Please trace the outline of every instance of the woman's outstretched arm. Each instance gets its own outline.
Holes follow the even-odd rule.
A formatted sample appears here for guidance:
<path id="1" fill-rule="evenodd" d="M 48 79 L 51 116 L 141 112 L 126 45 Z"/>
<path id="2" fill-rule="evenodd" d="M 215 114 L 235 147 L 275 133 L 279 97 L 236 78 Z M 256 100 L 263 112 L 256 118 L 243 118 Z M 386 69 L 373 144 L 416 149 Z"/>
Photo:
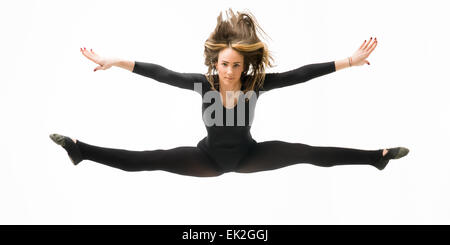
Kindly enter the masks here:
<path id="1" fill-rule="evenodd" d="M 96 53 L 91 49 L 87 50 L 86 48 L 80 48 L 81 53 L 87 58 L 92 61 L 98 65 L 94 70 L 94 72 L 98 70 L 106 70 L 112 67 L 112 66 L 116 66 L 127 70 L 132 71 L 134 67 L 134 61 L 130 61 L 124 60 L 117 58 L 110 58 L 101 56 Z"/>
<path id="2" fill-rule="evenodd" d="M 267 73 L 265 79 L 263 86 L 262 91 L 268 91 L 272 89 L 284 87 L 293 85 L 305 82 L 314 78 L 328 74 L 351 66 L 359 66 L 365 64 L 370 64 L 366 59 L 374 49 L 378 43 L 376 39 L 371 43 L 372 37 L 367 44 L 365 40 L 363 43 L 356 51 L 352 56 L 341 60 L 319 63 L 310 64 L 288 71 L 280 73 Z"/>
<path id="3" fill-rule="evenodd" d="M 96 53 L 91 49 L 86 51 L 86 48 L 81 48 L 81 51 L 84 56 L 99 65 L 94 69 L 94 72 L 98 70 L 105 70 L 115 66 L 125 69 L 137 74 L 148 77 L 160 82 L 184 89 L 195 90 L 194 83 L 202 83 L 202 86 L 205 86 L 205 82 L 202 79 L 204 75 L 197 73 L 182 73 L 170 70 L 162 66 L 157 64 L 137 61 L 130 61 L 117 58 L 109 58 L 101 56 Z M 199 93 L 202 91 L 196 91 Z"/>
<path id="4" fill-rule="evenodd" d="M 336 71 L 336 65 L 334 60 L 329 62 L 317 63 L 305 65 L 295 69 L 289 71 L 278 73 L 267 73 L 262 87 L 260 91 L 268 91 L 273 89 L 280 88 L 297 84 L 305 82 L 314 78 L 328 74 Z"/>
<path id="5" fill-rule="evenodd" d="M 184 73 L 173 71 L 162 66 L 154 63 L 135 61 L 134 66 L 132 72 L 143 76 L 151 78 L 160 82 L 180 88 L 191 90 L 195 90 L 194 84 L 197 82 L 203 84 L 199 78 L 203 76 L 203 75 L 196 73 Z"/>

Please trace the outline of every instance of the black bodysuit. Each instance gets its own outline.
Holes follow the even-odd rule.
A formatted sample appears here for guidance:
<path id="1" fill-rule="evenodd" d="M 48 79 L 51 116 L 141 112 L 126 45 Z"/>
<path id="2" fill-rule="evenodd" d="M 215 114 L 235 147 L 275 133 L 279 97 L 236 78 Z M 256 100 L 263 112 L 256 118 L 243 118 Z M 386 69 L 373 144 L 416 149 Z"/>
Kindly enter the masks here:
<path id="1" fill-rule="evenodd" d="M 262 88 L 246 94 L 241 93 L 238 98 L 238 102 L 232 109 L 224 106 L 217 91 L 213 92 L 210 84 L 203 73 L 182 73 L 173 71 L 156 64 L 136 61 L 133 72 L 176 87 L 195 91 L 202 96 L 202 115 L 207 131 L 207 136 L 198 142 L 197 146 L 183 146 L 171 149 L 164 149 L 141 151 L 133 151 L 101 147 L 88 144 L 78 140 L 77 142 L 84 159 L 91 160 L 128 171 L 155 170 L 163 170 L 175 173 L 194 176 L 216 176 L 230 171 L 245 173 L 276 169 L 298 163 L 309 163 L 319 166 L 328 167 L 336 165 L 357 164 L 367 164 L 371 165 L 381 157 L 383 149 L 375 150 L 366 150 L 332 147 L 317 146 L 279 141 L 256 142 L 252 137 L 250 131 L 257 98 L 262 94 L 270 90 L 301 83 L 320 76 L 335 72 L 335 62 L 316 63 L 307 65 L 283 73 L 266 73 Z M 247 76 L 242 76 L 241 81 L 246 81 Z M 240 90 L 244 91 L 244 82 Z M 218 79 L 216 74 L 214 79 Z"/>

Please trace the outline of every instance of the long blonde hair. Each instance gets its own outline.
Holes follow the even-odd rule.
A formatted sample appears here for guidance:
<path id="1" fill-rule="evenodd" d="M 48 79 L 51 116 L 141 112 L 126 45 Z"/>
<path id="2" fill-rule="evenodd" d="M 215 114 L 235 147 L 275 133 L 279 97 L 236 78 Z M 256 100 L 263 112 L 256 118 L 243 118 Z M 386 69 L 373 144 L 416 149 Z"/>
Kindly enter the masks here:
<path id="1" fill-rule="evenodd" d="M 216 28 L 205 42 L 204 49 L 205 65 L 208 66 L 208 71 L 205 75 L 214 90 L 218 90 L 219 79 L 217 77 L 217 71 L 214 64 L 218 61 L 219 52 L 223 49 L 230 47 L 244 56 L 244 70 L 241 76 L 241 80 L 245 88 L 243 92 L 245 93 L 250 90 L 255 90 L 262 87 L 265 77 L 265 71 L 266 67 L 271 67 L 275 66 L 269 61 L 274 60 L 268 49 L 267 45 L 260 40 L 256 32 L 257 31 L 265 33 L 257 22 L 255 17 L 248 11 L 244 12 L 237 11 L 236 16 L 230 7 L 229 12 L 230 19 L 224 21 L 222 18 L 222 11 L 218 17 Z M 243 79 L 250 71 L 250 74 L 245 81 Z"/>

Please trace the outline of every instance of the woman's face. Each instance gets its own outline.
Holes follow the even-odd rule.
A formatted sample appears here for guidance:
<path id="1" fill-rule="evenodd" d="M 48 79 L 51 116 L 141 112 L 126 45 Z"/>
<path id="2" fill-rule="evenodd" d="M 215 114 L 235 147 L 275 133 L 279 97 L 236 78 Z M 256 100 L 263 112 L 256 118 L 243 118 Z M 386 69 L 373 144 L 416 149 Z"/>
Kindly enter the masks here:
<path id="1" fill-rule="evenodd" d="M 241 82 L 240 79 L 242 73 L 244 69 L 244 56 L 238 52 L 231 48 L 227 48 L 220 51 L 219 54 L 218 63 L 215 64 L 218 72 L 220 85 L 224 85 L 228 88 L 236 88 L 240 89 Z"/>

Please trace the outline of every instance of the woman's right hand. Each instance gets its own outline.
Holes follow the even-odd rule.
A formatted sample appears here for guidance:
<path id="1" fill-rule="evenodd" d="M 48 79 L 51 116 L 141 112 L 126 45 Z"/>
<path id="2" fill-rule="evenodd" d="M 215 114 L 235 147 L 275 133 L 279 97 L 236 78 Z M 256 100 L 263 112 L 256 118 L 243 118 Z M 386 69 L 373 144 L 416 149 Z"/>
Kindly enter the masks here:
<path id="1" fill-rule="evenodd" d="M 369 42 L 364 41 L 360 47 L 355 52 L 352 56 L 352 66 L 360 66 L 366 64 L 370 65 L 370 62 L 366 60 L 368 57 L 375 48 L 377 45 L 377 39 L 372 40 L 371 36 Z"/>
<path id="2" fill-rule="evenodd" d="M 112 58 L 106 58 L 101 56 L 96 53 L 91 49 L 90 50 L 86 50 L 86 48 L 80 48 L 80 50 L 84 56 L 95 63 L 99 65 L 94 70 L 94 72 L 98 70 L 104 70 L 108 69 L 112 67 L 116 61 L 116 59 Z"/>

